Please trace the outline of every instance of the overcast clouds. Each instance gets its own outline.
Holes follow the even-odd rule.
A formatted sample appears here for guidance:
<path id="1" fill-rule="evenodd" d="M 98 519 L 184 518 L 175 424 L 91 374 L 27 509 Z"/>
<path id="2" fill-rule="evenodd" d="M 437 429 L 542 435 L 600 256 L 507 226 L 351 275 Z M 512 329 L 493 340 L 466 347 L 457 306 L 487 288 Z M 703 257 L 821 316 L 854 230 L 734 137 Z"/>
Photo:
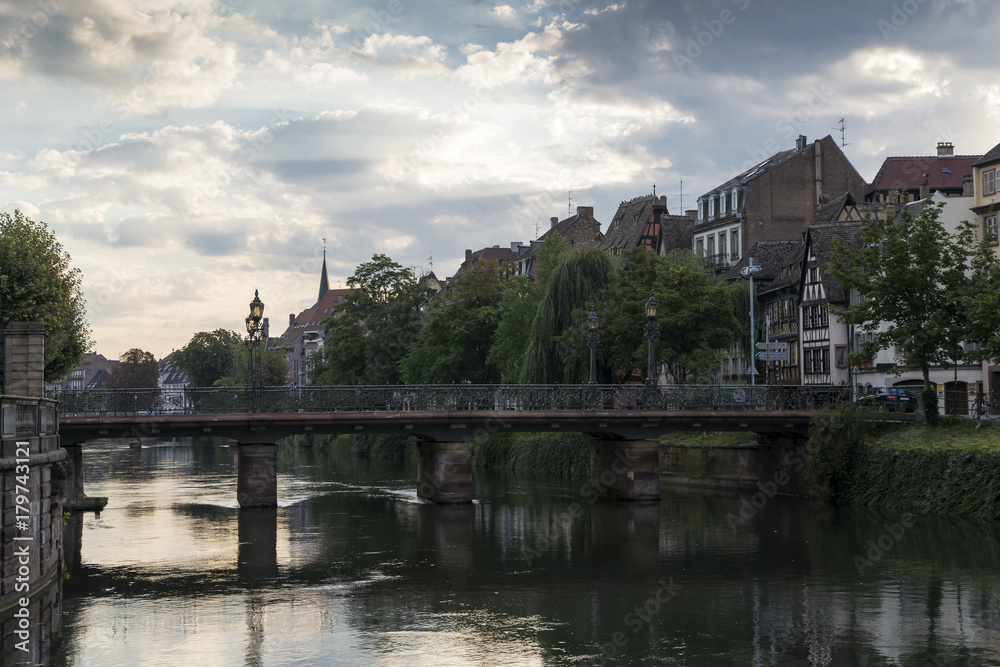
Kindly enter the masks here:
<path id="1" fill-rule="evenodd" d="M 795 136 L 823 137 L 846 117 L 848 157 L 868 181 L 887 155 L 931 154 L 937 141 L 954 141 L 957 154 L 981 154 L 1000 141 L 1000 80 L 996 44 L 1000 15 L 994 0 L 855 1 L 830 3 L 752 0 L 576 2 L 571 0 L 448 2 L 407 0 L 265 2 L 261 0 L 0 0 L 0 206 L 47 221 L 82 271 L 97 350 L 111 358 L 136 345 L 161 357 L 201 330 L 239 327 L 257 287 L 276 333 L 315 299 L 322 237 L 327 237 L 331 282 L 336 285 L 376 251 L 422 270 L 451 275 L 469 248 L 528 240 L 555 215 L 565 217 L 569 189 L 576 205 L 592 205 L 605 228 L 620 201 L 651 192 L 667 195 L 670 212 L 680 212 L 679 181 L 684 178 L 684 207 L 755 160 L 794 145 Z"/>

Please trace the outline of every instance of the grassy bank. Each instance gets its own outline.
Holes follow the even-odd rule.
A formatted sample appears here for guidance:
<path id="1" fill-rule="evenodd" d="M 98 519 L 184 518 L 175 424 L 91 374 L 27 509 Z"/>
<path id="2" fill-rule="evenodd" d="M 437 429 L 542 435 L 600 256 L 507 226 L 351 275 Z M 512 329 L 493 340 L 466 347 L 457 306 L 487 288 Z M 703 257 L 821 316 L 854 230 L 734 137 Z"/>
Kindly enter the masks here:
<path id="1" fill-rule="evenodd" d="M 841 503 L 885 508 L 897 510 L 992 519 L 1000 519 L 1000 425 L 960 418 L 943 419 L 940 425 L 879 426 L 866 419 L 865 413 L 851 410 L 822 413 L 814 420 L 811 436 L 810 472 L 815 489 Z"/>

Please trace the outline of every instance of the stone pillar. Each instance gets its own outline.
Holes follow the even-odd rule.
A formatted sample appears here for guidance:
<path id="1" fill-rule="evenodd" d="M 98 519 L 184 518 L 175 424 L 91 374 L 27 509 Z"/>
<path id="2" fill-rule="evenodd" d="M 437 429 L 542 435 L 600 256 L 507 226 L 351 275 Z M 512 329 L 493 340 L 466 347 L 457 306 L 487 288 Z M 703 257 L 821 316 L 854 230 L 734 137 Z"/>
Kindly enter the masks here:
<path id="1" fill-rule="evenodd" d="M 44 325 L 34 322 L 13 322 L 4 329 L 5 338 L 4 363 L 5 394 L 10 395 L 37 398 L 42 398 L 44 394 L 44 344 L 45 330 Z"/>
<path id="2" fill-rule="evenodd" d="M 237 497 L 240 508 L 273 508 L 277 506 L 277 444 L 239 444 Z"/>
<path id="3" fill-rule="evenodd" d="M 61 446 L 67 452 L 64 460 L 65 478 L 62 482 L 62 489 L 65 495 L 64 508 L 69 511 L 99 511 L 105 507 L 108 501 L 108 497 L 88 497 L 84 491 L 84 477 L 82 455 L 82 443 L 75 443 Z"/>
<path id="4" fill-rule="evenodd" d="M 591 484 L 599 496 L 627 500 L 658 500 L 660 496 L 659 475 L 659 443 L 655 441 L 633 441 L 591 440 Z"/>
<path id="5" fill-rule="evenodd" d="M 467 503 L 472 501 L 472 485 L 471 481 L 472 467 L 471 444 L 466 442 L 438 442 L 420 441 L 419 446 L 417 491 L 419 497 L 438 503 Z"/>

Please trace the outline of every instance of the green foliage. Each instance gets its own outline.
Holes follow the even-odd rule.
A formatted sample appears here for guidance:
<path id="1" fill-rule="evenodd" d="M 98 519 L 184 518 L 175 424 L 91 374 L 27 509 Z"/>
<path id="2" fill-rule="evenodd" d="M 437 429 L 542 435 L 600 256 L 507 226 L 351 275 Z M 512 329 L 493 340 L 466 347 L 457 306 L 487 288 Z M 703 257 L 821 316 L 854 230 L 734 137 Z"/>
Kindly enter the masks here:
<path id="1" fill-rule="evenodd" d="M 221 328 L 210 332 L 199 332 L 193 335 L 190 341 L 176 353 L 177 362 L 191 378 L 192 385 L 196 387 L 211 387 L 221 378 L 233 375 L 233 348 L 242 345 L 242 338 L 235 332 Z"/>
<path id="2" fill-rule="evenodd" d="M 586 381 L 589 371 L 589 362 L 581 363 L 582 354 L 572 354 L 591 303 L 595 302 L 602 288 L 606 285 L 614 267 L 609 255 L 596 248 L 565 253 L 547 280 L 546 288 L 531 326 L 531 335 L 520 371 L 519 382 L 528 384 L 575 383 Z M 562 337 L 567 331 L 572 338 Z"/>
<path id="3" fill-rule="evenodd" d="M 843 500 L 844 490 L 854 473 L 856 448 L 863 437 L 887 426 L 870 419 L 872 412 L 850 404 L 834 404 L 822 408 L 810 420 L 808 449 L 809 455 L 806 474 L 815 495 L 833 500 Z"/>
<path id="4" fill-rule="evenodd" d="M 371 261 L 360 264 L 346 283 L 355 290 L 347 300 L 334 308 L 333 315 L 326 320 L 323 354 L 315 362 L 312 374 L 313 384 L 337 385 L 352 384 L 395 384 L 401 381 L 401 362 L 419 332 L 421 323 L 420 309 L 427 301 L 427 295 L 410 269 L 401 266 L 386 255 L 376 253 Z"/>
<path id="5" fill-rule="evenodd" d="M 500 380 L 500 372 L 496 365 L 490 362 L 489 353 L 498 328 L 501 302 L 512 286 L 515 290 L 524 285 L 507 268 L 493 261 L 480 261 L 455 279 L 449 292 L 440 294 L 431 304 L 417 339 L 402 362 L 401 369 L 404 382 L 417 384 L 470 382 L 475 383 L 490 383 Z"/>
<path id="6" fill-rule="evenodd" d="M 499 370 L 501 379 L 504 383 L 515 383 L 519 380 L 526 350 L 531 340 L 531 328 L 551 276 L 566 251 L 565 239 L 557 232 L 548 235 L 538 251 L 538 269 L 534 283 L 523 277 L 514 277 L 500 303 L 499 321 L 488 356 L 488 362 Z"/>
<path id="7" fill-rule="evenodd" d="M 263 386 L 270 387 L 284 386 L 288 383 L 287 370 L 287 348 L 269 348 L 262 351 L 261 356 L 262 369 L 261 376 Z M 232 366 L 231 372 L 215 381 L 214 386 L 246 386 L 249 382 L 248 350 L 245 343 L 233 345 L 231 352 Z"/>
<path id="8" fill-rule="evenodd" d="M 922 391 L 922 403 L 926 422 L 931 425 L 936 425 L 940 423 L 940 416 L 937 391 L 933 386 L 925 386 Z"/>
<path id="9" fill-rule="evenodd" d="M 489 434 L 474 443 L 474 463 L 477 468 L 492 468 L 549 475 L 584 477 L 590 474 L 590 438 L 582 434 Z"/>
<path id="10" fill-rule="evenodd" d="M 943 204 L 924 201 L 915 214 L 913 207 L 904 207 L 890 215 L 884 223 L 873 220 L 866 221 L 861 236 L 861 248 L 852 251 L 834 241 L 836 251 L 828 271 L 841 287 L 861 293 L 865 300 L 851 306 L 839 318 L 847 324 L 862 324 L 875 335 L 853 356 L 856 363 L 873 358 L 878 351 L 896 346 L 903 352 L 907 365 L 922 370 L 925 386 L 930 386 L 929 369 L 935 365 L 950 365 L 956 345 L 970 334 L 970 303 L 977 299 L 975 293 L 980 283 L 972 277 L 975 257 L 983 257 L 982 251 L 969 225 L 954 234 L 947 233 L 940 219 Z"/>
<path id="11" fill-rule="evenodd" d="M 154 356 L 150 353 L 134 347 L 120 356 L 119 362 L 112 367 L 105 385 L 108 388 L 151 388 L 158 386 L 158 364 Z"/>
<path id="12" fill-rule="evenodd" d="M 913 512 L 963 516 L 993 520 L 1000 519 L 1000 441 L 996 428 L 979 429 L 982 424 L 968 420 L 947 420 L 939 427 L 917 427 L 885 433 L 858 446 L 855 451 L 853 471 L 848 484 L 844 486 L 843 501 L 851 503 Z M 974 447 L 967 445 L 971 441 L 983 441 L 983 446 Z"/>
<path id="13" fill-rule="evenodd" d="M 600 318 L 601 344 L 603 356 L 621 377 L 628 377 L 637 371 L 641 373 L 647 368 L 648 346 L 642 336 L 646 322 L 644 307 L 651 289 L 660 305 L 657 319 L 660 334 L 655 346 L 657 362 L 666 364 L 673 381 L 683 383 L 696 379 L 717 367 L 719 351 L 731 345 L 738 323 L 734 314 L 733 298 L 728 287 L 698 264 L 687 261 L 678 264 L 640 248 L 635 248 L 625 252 L 623 268 L 614 274 L 598 300 L 597 313 Z"/>
<path id="14" fill-rule="evenodd" d="M 54 381 L 66 375 L 80 363 L 91 344 L 89 328 L 85 320 L 86 310 L 82 292 L 82 274 L 79 269 L 70 268 L 70 258 L 44 222 L 35 222 L 16 210 L 13 215 L 0 212 L 0 329 L 13 322 L 39 322 L 46 327 L 44 380 Z"/>

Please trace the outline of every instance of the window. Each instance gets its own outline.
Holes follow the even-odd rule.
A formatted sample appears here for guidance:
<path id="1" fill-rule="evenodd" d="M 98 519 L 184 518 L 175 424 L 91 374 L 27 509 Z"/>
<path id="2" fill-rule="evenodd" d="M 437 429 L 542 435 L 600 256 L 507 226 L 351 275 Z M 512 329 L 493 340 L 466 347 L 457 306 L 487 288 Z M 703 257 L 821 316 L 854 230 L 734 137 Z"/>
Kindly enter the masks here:
<path id="1" fill-rule="evenodd" d="M 804 373 L 813 373 L 813 356 L 811 350 L 806 350 L 803 355 L 804 367 Z"/>
<path id="2" fill-rule="evenodd" d="M 803 328 L 812 328 L 811 308 L 805 307 L 803 310 Z"/>
<path id="3" fill-rule="evenodd" d="M 704 239 L 699 237 L 696 241 L 696 254 L 702 255 L 704 248 Z"/>
<path id="4" fill-rule="evenodd" d="M 814 283 L 819 282 L 818 273 L 818 268 L 814 267 L 809 269 L 809 282 Z"/>
<path id="5" fill-rule="evenodd" d="M 719 232 L 719 252 L 721 259 L 725 260 L 725 253 L 727 245 L 726 232 Z"/>
<path id="6" fill-rule="evenodd" d="M 846 357 L 847 351 L 847 345 L 836 345 L 835 348 L 835 363 L 837 368 L 847 368 L 847 361 Z"/>
<path id="7" fill-rule="evenodd" d="M 725 201 L 725 206 L 724 213 L 728 214 L 732 213 L 732 197 L 730 193 L 726 193 L 724 201 Z"/>
<path id="8" fill-rule="evenodd" d="M 829 348 L 824 348 L 820 350 L 822 359 L 822 373 L 830 373 L 830 361 Z"/>
<path id="9" fill-rule="evenodd" d="M 736 190 L 736 211 L 742 211 L 743 205 L 743 190 Z"/>
<path id="10" fill-rule="evenodd" d="M 984 241 L 990 245 L 997 245 L 998 243 L 997 216 L 995 214 L 984 217 Z"/>
<path id="11" fill-rule="evenodd" d="M 996 193 L 995 182 L 995 170 L 984 170 L 982 173 L 982 182 L 983 196 L 992 195 Z"/>
<path id="12" fill-rule="evenodd" d="M 732 229 L 730 233 L 731 254 L 731 258 L 735 260 L 739 258 L 739 233 L 738 229 Z"/>
<path id="13" fill-rule="evenodd" d="M 951 174 L 950 168 L 946 166 L 942 167 L 941 168 L 941 173 L 944 174 Z"/>
<path id="14" fill-rule="evenodd" d="M 714 257 L 715 253 L 715 238 L 714 234 L 707 237 L 707 253 L 709 257 Z"/>

